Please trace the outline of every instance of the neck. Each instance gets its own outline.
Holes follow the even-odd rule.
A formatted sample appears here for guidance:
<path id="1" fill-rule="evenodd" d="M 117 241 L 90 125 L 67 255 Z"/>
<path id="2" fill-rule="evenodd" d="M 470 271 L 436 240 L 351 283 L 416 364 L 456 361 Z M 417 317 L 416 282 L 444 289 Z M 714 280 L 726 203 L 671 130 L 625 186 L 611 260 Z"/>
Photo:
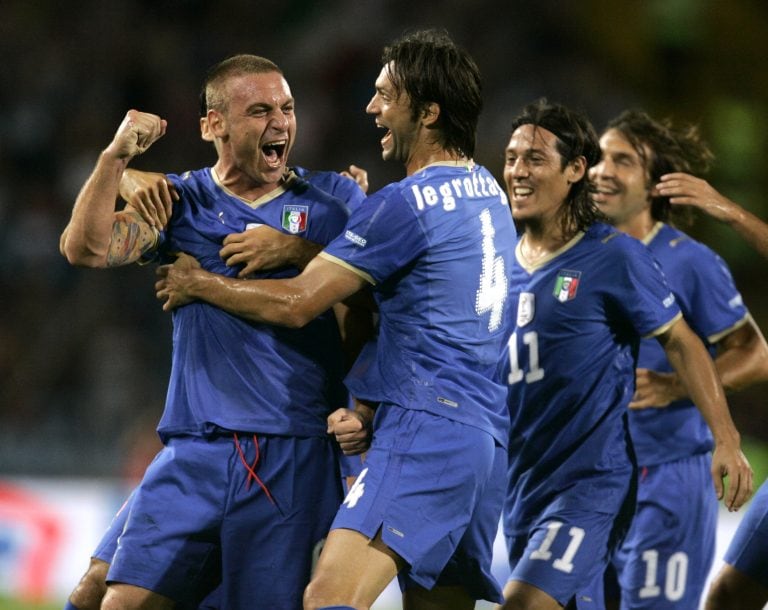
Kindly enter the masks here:
<path id="1" fill-rule="evenodd" d="M 426 143 L 421 147 L 416 147 L 411 155 L 405 164 L 406 174 L 409 176 L 434 163 L 454 163 L 457 165 L 467 164 L 470 160 L 462 154 L 457 152 L 448 150 L 435 143 Z"/>
<path id="2" fill-rule="evenodd" d="M 651 217 L 650 213 L 646 214 L 640 214 L 623 222 L 615 224 L 615 228 L 639 240 L 643 240 L 651 231 L 657 222 Z"/>
<path id="3" fill-rule="evenodd" d="M 235 195 L 239 197 L 250 201 L 254 201 L 275 190 L 284 182 L 284 176 L 276 182 L 260 182 L 253 179 L 235 166 L 226 163 L 219 159 L 212 169 L 219 184 Z"/>
<path id="4" fill-rule="evenodd" d="M 538 219 L 526 222 L 520 245 L 520 252 L 528 264 L 533 264 L 560 249 L 575 236 L 575 232 L 564 233 L 561 223 L 557 219 L 546 221 Z"/>

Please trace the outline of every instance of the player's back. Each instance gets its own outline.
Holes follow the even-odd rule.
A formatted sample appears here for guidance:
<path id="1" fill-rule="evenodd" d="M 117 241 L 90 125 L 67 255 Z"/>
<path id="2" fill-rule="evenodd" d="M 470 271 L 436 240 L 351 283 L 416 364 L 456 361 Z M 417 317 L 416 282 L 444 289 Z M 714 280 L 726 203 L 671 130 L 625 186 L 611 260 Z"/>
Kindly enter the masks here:
<path id="1" fill-rule="evenodd" d="M 497 435 L 500 427 L 507 428 L 500 407 L 506 389 L 494 379 L 496 363 L 509 331 L 505 305 L 508 288 L 507 276 L 515 240 L 515 231 L 505 194 L 488 171 L 478 165 L 462 166 L 435 164 L 379 191 L 363 203 L 359 215 L 353 213 L 344 238 L 333 243 L 326 253 L 343 260 L 373 280 L 381 317 L 376 365 L 383 384 L 379 398 L 410 408 L 423 409 L 482 428 Z"/>

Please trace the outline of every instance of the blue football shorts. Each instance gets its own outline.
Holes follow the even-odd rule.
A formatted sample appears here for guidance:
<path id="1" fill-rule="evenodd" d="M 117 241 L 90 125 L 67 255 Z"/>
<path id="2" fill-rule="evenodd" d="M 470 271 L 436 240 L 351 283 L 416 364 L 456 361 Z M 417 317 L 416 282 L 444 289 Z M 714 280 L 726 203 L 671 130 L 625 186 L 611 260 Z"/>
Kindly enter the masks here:
<path id="1" fill-rule="evenodd" d="M 714 559 L 717 523 L 718 503 L 711 476 L 711 456 L 706 453 L 664 464 L 640 468 L 638 476 L 638 499 L 635 517 L 624 541 L 613 560 L 614 567 L 621 591 L 621 605 L 622 609 L 687 610 L 698 607 Z"/>
<path id="2" fill-rule="evenodd" d="M 328 438 L 302 438 L 244 434 L 211 437 L 173 437 L 147 470 L 142 481 L 134 492 L 127 520 L 112 561 L 107 581 L 136 585 L 167 596 L 185 607 L 196 607 L 204 594 L 191 584 L 205 581 L 218 570 L 222 581 L 216 595 L 223 608 L 250 608 L 257 602 L 260 607 L 301 610 L 303 589 L 309 581 L 315 549 L 324 539 L 341 500 L 341 482 L 333 442 Z"/>
<path id="3" fill-rule="evenodd" d="M 615 502 L 607 502 L 595 496 L 594 491 L 602 486 L 594 476 L 586 480 L 575 480 L 573 485 L 552 499 L 531 525 L 527 532 L 515 535 L 505 534 L 511 573 L 509 579 L 530 584 L 545 592 L 564 606 L 573 600 L 578 610 L 594 610 L 604 608 L 603 574 L 618 543 L 619 537 L 628 528 L 634 496 L 630 472 L 604 474 L 605 486 L 617 490 L 612 496 Z"/>
<path id="4" fill-rule="evenodd" d="M 768 588 L 768 482 L 763 482 L 751 501 L 725 554 L 725 561 L 763 586 Z"/>
<path id="5" fill-rule="evenodd" d="M 494 442 L 493 437 L 482 430 L 422 411 L 402 408 L 391 403 L 378 406 L 373 424 L 374 436 L 360 475 L 339 509 L 331 529 L 352 529 L 372 539 L 381 530 L 383 542 L 410 565 L 399 575 L 401 589 L 416 585 L 429 589 L 437 585 L 461 585 L 477 599 L 501 601 L 499 584 L 491 574 L 492 546 L 498 526 L 505 484 L 506 451 Z"/>
<path id="6" fill-rule="evenodd" d="M 98 544 L 92 555 L 95 558 L 110 564 L 117 547 L 117 539 L 123 530 L 134 494 L 134 489 L 114 516 Z"/>

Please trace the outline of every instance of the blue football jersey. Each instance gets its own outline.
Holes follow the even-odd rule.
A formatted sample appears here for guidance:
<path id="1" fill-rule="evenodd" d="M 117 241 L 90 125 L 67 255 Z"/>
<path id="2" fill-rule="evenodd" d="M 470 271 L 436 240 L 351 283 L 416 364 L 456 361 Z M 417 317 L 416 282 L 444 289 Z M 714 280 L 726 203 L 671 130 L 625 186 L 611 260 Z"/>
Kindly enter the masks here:
<path id="1" fill-rule="evenodd" d="M 331 410 L 348 404 L 342 381 L 344 373 L 338 328 L 330 310 L 301 329 L 289 329 L 247 321 L 206 303 L 196 301 L 173 311 L 173 350 L 171 374 L 165 408 L 157 430 L 163 439 L 173 435 L 203 435 L 226 430 L 297 436 L 321 436 L 326 434 L 326 417 Z M 210 167 L 170 177 L 180 196 L 155 256 L 158 261 L 168 260 L 179 251 L 193 255 L 207 271 L 235 278 L 241 267 L 228 267 L 219 254 L 224 237 L 262 224 L 325 245 L 343 231 L 351 206 L 359 204 L 365 196 L 353 181 L 332 172 L 309 172 L 298 167 L 282 187 L 251 203 L 235 195 L 219 183 Z M 292 268 L 253 275 L 257 277 L 291 277 L 299 272 Z"/>
<path id="2" fill-rule="evenodd" d="M 627 406 L 634 391 L 634 373 L 640 336 L 659 334 L 680 317 L 680 311 L 660 269 L 643 244 L 603 224 L 596 224 L 532 268 L 525 265 L 518 248 L 511 275 L 510 305 L 516 322 L 501 364 L 509 389 L 508 401 L 511 418 L 509 485 L 504 514 L 505 534 L 514 536 L 526 533 L 532 520 L 540 516 L 553 501 L 561 508 L 594 506 L 600 513 L 618 509 L 626 492 L 626 484 L 633 462 L 627 439 Z M 594 480 L 594 486 L 581 485 L 577 494 L 566 493 L 576 480 L 582 482 Z M 609 478 L 615 472 L 622 478 L 612 487 Z"/>
<path id="3" fill-rule="evenodd" d="M 381 315 L 376 353 L 365 376 L 377 382 L 355 384 L 353 379 L 347 383 L 353 394 L 364 399 L 397 404 L 405 408 L 423 410 L 485 430 L 506 445 L 509 419 L 504 407 L 506 388 L 494 369 L 510 331 L 507 312 L 508 276 L 516 235 L 505 193 L 487 169 L 473 164 L 461 166 L 437 163 L 375 193 L 353 211 L 345 231 L 320 254 L 355 271 L 372 284 Z"/>
<path id="4" fill-rule="evenodd" d="M 669 225 L 658 223 L 643 241 L 661 266 L 686 321 L 714 355 L 714 344 L 748 320 L 748 312 L 725 262 L 709 248 Z M 639 464 L 643 466 L 655 465 L 710 451 L 713 445 L 711 433 L 699 411 L 688 398 L 672 403 L 663 409 L 630 410 L 630 428 Z M 642 340 L 640 348 L 638 366 L 660 372 L 669 372 L 673 370 L 662 347 L 655 340 Z"/>

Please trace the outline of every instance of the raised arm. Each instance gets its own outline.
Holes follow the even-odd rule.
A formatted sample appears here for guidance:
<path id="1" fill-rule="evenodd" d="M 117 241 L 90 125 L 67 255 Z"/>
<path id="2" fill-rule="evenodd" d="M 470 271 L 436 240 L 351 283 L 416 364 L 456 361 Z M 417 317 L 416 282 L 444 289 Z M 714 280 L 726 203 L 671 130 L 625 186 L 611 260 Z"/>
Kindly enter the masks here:
<path id="1" fill-rule="evenodd" d="M 718 498 L 723 499 L 729 510 L 738 510 L 752 494 L 752 470 L 740 447 L 740 436 L 732 420 L 725 397 L 724 390 L 720 382 L 713 362 L 700 340 L 682 318 L 657 338 L 665 350 L 668 359 L 679 376 L 689 395 L 702 414 L 714 437 L 715 447 L 712 459 L 712 475 Z M 726 476 L 730 480 L 726 497 L 724 482 Z"/>
<path id="2" fill-rule="evenodd" d="M 130 160 L 146 150 L 165 133 L 166 122 L 155 115 L 131 110 L 126 115 L 109 146 L 101 153 L 94 169 L 82 188 L 75 202 L 70 220 L 63 232 L 60 241 L 60 250 L 71 264 L 100 268 L 122 265 L 135 261 L 156 242 L 157 231 L 131 207 L 119 212 L 115 211 L 121 178 Z"/>
<path id="3" fill-rule="evenodd" d="M 756 250 L 764 257 L 768 259 L 768 224 L 736 203 L 721 194 L 704 180 L 685 173 L 671 173 L 661 177 L 661 181 L 656 187 L 660 195 L 669 197 L 672 205 L 689 205 L 699 209 L 716 219 L 729 225 L 735 230 Z"/>

